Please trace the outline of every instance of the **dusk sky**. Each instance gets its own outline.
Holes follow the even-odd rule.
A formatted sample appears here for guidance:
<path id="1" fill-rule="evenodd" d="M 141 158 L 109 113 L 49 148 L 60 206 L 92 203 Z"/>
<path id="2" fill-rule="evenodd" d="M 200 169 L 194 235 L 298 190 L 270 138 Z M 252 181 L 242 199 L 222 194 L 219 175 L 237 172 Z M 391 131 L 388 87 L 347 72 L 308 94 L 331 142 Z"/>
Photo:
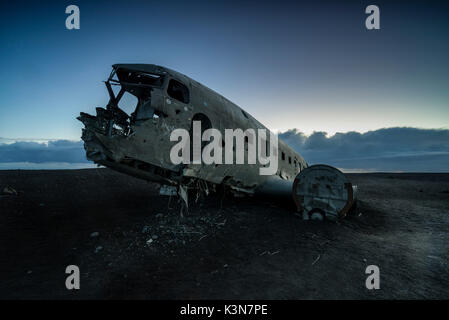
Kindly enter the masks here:
<path id="1" fill-rule="evenodd" d="M 270 128 L 284 130 L 296 128 L 310 134 L 313 130 L 329 132 L 365 131 L 392 126 L 408 126 L 426 128 L 449 128 L 449 18 L 449 5 L 430 1 L 414 2 L 393 1 L 377 2 L 381 12 L 381 29 L 368 31 L 365 27 L 365 9 L 372 1 L 293 2 L 171 1 L 86 1 L 2 1 L 0 25 L 2 42 L 0 59 L 1 79 L 0 138 L 80 139 L 82 124 L 75 120 L 80 111 L 92 112 L 96 106 L 104 106 L 108 96 L 102 82 L 108 76 L 112 64 L 124 62 L 155 63 L 175 69 L 212 88 L 242 107 Z M 81 30 L 65 29 L 65 7 L 71 3 L 79 5 L 81 16 Z"/>
<path id="2" fill-rule="evenodd" d="M 305 2 L 219 1 L 2 1 L 0 5 L 0 24 L 2 47 L 0 53 L 1 85 L 0 120 L 0 139 L 55 139 L 80 140 L 82 124 L 76 120 L 80 111 L 93 113 L 95 107 L 106 105 L 108 98 L 102 81 L 108 77 L 113 63 L 153 63 L 168 67 L 185 74 L 227 97 L 271 129 L 285 130 L 296 129 L 309 136 L 315 130 L 329 133 L 356 131 L 362 133 L 387 127 L 411 127 L 429 129 L 449 129 L 449 3 L 433 1 L 309 1 Z M 366 30 L 365 25 L 365 7 L 374 3 L 380 7 L 380 30 Z M 71 4 L 79 5 L 81 15 L 81 30 L 67 30 L 65 7 Z"/>

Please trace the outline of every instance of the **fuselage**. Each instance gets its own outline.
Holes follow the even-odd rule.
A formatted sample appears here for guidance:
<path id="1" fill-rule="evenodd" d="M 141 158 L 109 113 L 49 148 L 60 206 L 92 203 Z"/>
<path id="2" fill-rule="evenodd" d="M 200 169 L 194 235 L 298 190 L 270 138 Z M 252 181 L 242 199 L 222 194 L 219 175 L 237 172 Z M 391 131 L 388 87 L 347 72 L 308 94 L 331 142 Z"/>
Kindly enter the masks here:
<path id="1" fill-rule="evenodd" d="M 301 156 L 286 144 L 279 140 L 277 171 L 271 176 L 259 174 L 260 164 L 173 164 L 170 158 L 170 150 L 176 142 L 169 140 L 172 131 L 181 128 L 191 131 L 193 121 L 200 121 L 202 130 L 213 128 L 223 133 L 228 129 L 240 129 L 244 131 L 251 129 L 268 129 L 243 109 L 216 92 L 188 77 L 171 69 L 149 64 L 119 64 L 113 66 L 113 71 L 106 83 L 111 98 L 106 109 L 97 107 L 97 116 L 92 116 L 82 113 L 79 119 L 87 126 L 82 132 L 88 159 L 116 170 L 144 179 L 173 185 L 182 184 L 187 185 L 196 180 L 202 180 L 212 184 L 224 184 L 243 192 L 252 193 L 268 183 L 292 183 L 296 175 L 308 165 Z M 134 112 L 127 114 L 117 105 L 124 94 L 130 94 L 138 98 Z M 121 88 L 116 95 L 112 89 L 113 84 Z"/>

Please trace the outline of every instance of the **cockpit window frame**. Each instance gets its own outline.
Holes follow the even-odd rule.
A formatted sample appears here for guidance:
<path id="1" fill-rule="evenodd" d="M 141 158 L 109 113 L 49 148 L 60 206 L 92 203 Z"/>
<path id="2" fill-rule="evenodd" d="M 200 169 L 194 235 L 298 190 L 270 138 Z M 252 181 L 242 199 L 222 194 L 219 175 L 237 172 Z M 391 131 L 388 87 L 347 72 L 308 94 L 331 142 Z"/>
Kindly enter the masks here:
<path id="1" fill-rule="evenodd" d="M 175 99 L 176 101 L 186 105 L 189 105 L 191 101 L 191 91 L 188 85 L 176 78 L 172 77 L 168 78 L 170 79 L 166 79 L 166 83 L 165 90 L 167 94 L 170 98 Z M 169 93 L 170 84 L 172 81 L 176 82 L 184 86 L 187 91 L 187 98 L 185 102 L 185 100 L 181 100 Z"/>

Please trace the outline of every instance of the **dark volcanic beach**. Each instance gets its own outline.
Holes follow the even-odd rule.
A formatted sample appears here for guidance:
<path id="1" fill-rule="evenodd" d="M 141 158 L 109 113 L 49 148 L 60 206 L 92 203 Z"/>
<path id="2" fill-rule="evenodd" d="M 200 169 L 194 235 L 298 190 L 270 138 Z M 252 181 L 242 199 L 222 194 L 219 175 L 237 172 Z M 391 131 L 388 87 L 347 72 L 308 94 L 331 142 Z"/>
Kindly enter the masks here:
<path id="1" fill-rule="evenodd" d="M 359 187 L 359 203 L 354 213 L 338 223 L 311 221 L 304 221 L 296 215 L 292 204 L 264 198 L 234 198 L 228 195 L 213 195 L 192 203 L 182 218 L 180 214 L 181 205 L 176 197 L 159 196 L 159 186 L 105 169 L 29 171 L 18 170 L 0 171 L 0 299 L 128 299 L 327 299 L 449 299 L 449 174 L 390 173 L 348 174 L 351 181 Z M 80 290 L 67 290 L 65 286 L 65 267 L 76 264 L 81 272 Z M 380 290 L 368 290 L 365 286 L 367 265 L 377 265 L 380 270 Z"/>

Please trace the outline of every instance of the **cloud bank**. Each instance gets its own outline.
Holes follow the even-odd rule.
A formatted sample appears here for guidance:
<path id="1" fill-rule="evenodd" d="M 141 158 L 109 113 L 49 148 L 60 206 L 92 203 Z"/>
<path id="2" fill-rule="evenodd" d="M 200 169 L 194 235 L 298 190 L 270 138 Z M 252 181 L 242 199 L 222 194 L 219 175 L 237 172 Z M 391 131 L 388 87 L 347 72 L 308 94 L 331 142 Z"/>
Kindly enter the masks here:
<path id="1" fill-rule="evenodd" d="M 362 134 L 357 132 L 338 133 L 332 136 L 328 137 L 325 132 L 315 132 L 311 135 L 307 136 L 295 129 L 280 134 L 279 138 L 288 144 L 305 158 L 309 164 L 325 163 L 350 171 L 398 171 L 421 172 L 449 172 L 449 130 L 437 129 L 423 129 L 403 127 L 397 127 L 370 131 Z"/>
<path id="2" fill-rule="evenodd" d="M 314 164 L 323 163 L 338 167 L 346 171 L 395 171 L 418 172 L 449 172 L 449 130 L 408 128 L 401 128 L 397 127 L 370 131 L 362 134 L 357 132 L 339 133 L 329 137 L 325 132 L 314 132 L 310 137 L 295 129 L 279 134 L 279 138 L 288 144 L 305 158 L 308 164 Z M 95 166 L 86 159 L 82 141 L 55 140 L 51 141 L 14 141 L 0 138 L 0 170 L 5 169 L 66 169 L 90 167 Z"/>
<path id="3" fill-rule="evenodd" d="M 37 142 L 33 141 L 20 141 L 12 142 L 11 139 L 0 139 L 0 170 L 5 169 L 66 169 L 90 167 L 90 163 L 86 158 L 82 141 L 56 140 L 44 141 Z"/>

